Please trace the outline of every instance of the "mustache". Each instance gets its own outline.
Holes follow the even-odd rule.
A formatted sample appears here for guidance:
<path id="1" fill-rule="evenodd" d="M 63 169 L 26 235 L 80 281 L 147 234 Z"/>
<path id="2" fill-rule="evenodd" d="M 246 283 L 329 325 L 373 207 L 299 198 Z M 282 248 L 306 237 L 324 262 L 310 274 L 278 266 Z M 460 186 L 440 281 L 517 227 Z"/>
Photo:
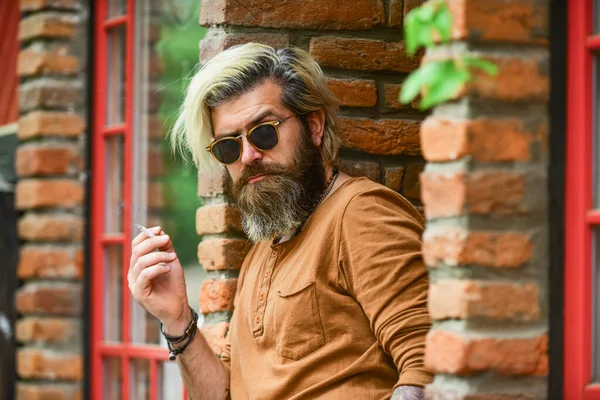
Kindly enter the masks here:
<path id="1" fill-rule="evenodd" d="M 257 175 L 270 174 L 285 174 L 288 170 L 276 164 L 271 164 L 255 163 L 249 165 L 243 169 L 240 175 L 234 185 L 236 189 L 240 189 L 245 186 L 252 177 Z"/>

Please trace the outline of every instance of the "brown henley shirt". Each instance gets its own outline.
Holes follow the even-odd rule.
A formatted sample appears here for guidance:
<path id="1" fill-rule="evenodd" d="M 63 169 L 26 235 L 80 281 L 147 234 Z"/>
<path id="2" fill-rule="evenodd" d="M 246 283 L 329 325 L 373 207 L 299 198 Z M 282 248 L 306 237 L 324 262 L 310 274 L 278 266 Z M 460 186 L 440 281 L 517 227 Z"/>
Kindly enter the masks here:
<path id="1" fill-rule="evenodd" d="M 321 204 L 298 236 L 286 242 L 274 246 L 269 240 L 255 244 L 245 259 L 241 271 L 228 338 L 230 342 L 223 351 L 222 361 L 230 373 L 230 393 L 232 399 L 369 399 L 378 400 L 389 399 L 395 387 L 402 385 L 422 386 L 432 381 L 432 373 L 424 367 L 424 340 L 430 324 L 427 308 L 428 280 L 421 254 L 422 217 L 409 202 L 392 190 L 364 178 L 354 178 L 347 181 Z"/>

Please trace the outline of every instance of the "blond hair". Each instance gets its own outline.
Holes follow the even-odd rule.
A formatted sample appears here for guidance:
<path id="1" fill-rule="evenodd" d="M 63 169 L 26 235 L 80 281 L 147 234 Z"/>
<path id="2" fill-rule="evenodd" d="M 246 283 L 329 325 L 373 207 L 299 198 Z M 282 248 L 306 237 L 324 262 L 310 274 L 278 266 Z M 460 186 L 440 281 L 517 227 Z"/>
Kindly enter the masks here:
<path id="1" fill-rule="evenodd" d="M 324 158 L 332 164 L 336 161 L 340 142 L 334 131 L 334 122 L 339 102 L 326 85 L 324 73 L 316 62 L 303 50 L 291 47 L 275 50 L 268 46 L 256 43 L 250 43 L 230 48 L 220 53 L 203 65 L 191 79 L 176 122 L 171 133 L 170 141 L 173 149 L 181 151 L 184 155 L 189 151 L 200 173 L 207 174 L 213 173 L 218 164 L 205 149 L 213 139 L 213 131 L 210 110 L 247 92 L 265 81 L 272 81 L 282 88 L 281 97 L 282 104 L 295 113 L 303 116 L 323 108 L 325 116 L 324 133 L 321 150 Z"/>

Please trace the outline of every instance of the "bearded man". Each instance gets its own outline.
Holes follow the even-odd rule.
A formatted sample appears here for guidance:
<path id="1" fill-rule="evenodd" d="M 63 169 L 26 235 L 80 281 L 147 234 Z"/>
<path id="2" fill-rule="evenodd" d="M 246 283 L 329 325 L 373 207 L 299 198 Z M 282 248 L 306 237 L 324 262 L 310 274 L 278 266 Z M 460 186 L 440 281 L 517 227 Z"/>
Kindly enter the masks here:
<path id="1" fill-rule="evenodd" d="M 134 239 L 128 282 L 135 300 L 160 320 L 172 357 L 176 357 L 190 399 L 421 399 L 424 385 L 430 382 L 433 374 L 424 367 L 424 343 L 430 324 L 427 308 L 428 279 L 421 255 L 422 217 L 406 199 L 390 189 L 364 178 L 351 178 L 336 168 L 339 141 L 333 129 L 338 102 L 328 88 L 322 70 L 306 52 L 293 48 L 275 49 L 259 44 L 248 44 L 226 50 L 207 62 L 191 80 L 172 138 L 173 145 L 190 151 L 202 174 L 218 173 L 219 163 L 225 166 L 232 180 L 232 192 L 242 213 L 244 233 L 254 243 L 241 268 L 232 318 L 223 353 L 218 358 L 196 328 L 197 314 L 188 306 L 182 270 L 169 237 L 158 227 L 153 228 L 154 238 L 142 233 Z"/>

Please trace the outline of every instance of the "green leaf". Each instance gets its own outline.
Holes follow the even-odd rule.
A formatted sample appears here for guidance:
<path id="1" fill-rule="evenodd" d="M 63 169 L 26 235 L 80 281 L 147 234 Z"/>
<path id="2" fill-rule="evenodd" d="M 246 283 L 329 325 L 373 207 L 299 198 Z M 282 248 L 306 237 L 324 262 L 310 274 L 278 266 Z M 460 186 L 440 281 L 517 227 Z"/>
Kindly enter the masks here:
<path id="1" fill-rule="evenodd" d="M 481 69 L 488 74 L 492 76 L 497 75 L 498 71 L 498 66 L 494 63 L 490 61 L 485 60 L 473 57 L 464 57 L 463 60 L 464 64 L 469 66 L 474 67 Z"/>
<path id="2" fill-rule="evenodd" d="M 407 54 L 413 56 L 419 47 L 419 41 L 418 36 L 421 25 L 420 21 L 417 19 L 413 13 L 414 10 L 411 10 L 408 14 L 406 18 L 404 26 L 405 30 L 405 36 L 406 50 Z"/>
<path id="3" fill-rule="evenodd" d="M 406 104 L 410 102 L 420 93 L 421 89 L 425 82 L 424 79 L 423 70 L 420 68 L 411 73 L 404 82 L 402 86 L 400 95 L 399 99 L 401 103 Z"/>
<path id="4" fill-rule="evenodd" d="M 432 5 L 428 3 L 426 3 L 412 10 L 417 12 L 415 14 L 417 19 L 424 23 L 431 23 L 435 14 L 436 8 Z"/>
<path id="5" fill-rule="evenodd" d="M 452 16 L 447 6 L 444 2 L 437 10 L 433 18 L 433 25 L 435 26 L 441 37 L 442 41 L 446 42 L 451 39 L 452 23 Z"/>
<path id="6" fill-rule="evenodd" d="M 443 103 L 454 98 L 460 91 L 468 81 L 470 77 L 468 71 L 458 68 L 453 60 L 448 60 L 443 62 L 431 84 L 427 89 L 423 97 L 420 107 L 424 109 Z"/>

